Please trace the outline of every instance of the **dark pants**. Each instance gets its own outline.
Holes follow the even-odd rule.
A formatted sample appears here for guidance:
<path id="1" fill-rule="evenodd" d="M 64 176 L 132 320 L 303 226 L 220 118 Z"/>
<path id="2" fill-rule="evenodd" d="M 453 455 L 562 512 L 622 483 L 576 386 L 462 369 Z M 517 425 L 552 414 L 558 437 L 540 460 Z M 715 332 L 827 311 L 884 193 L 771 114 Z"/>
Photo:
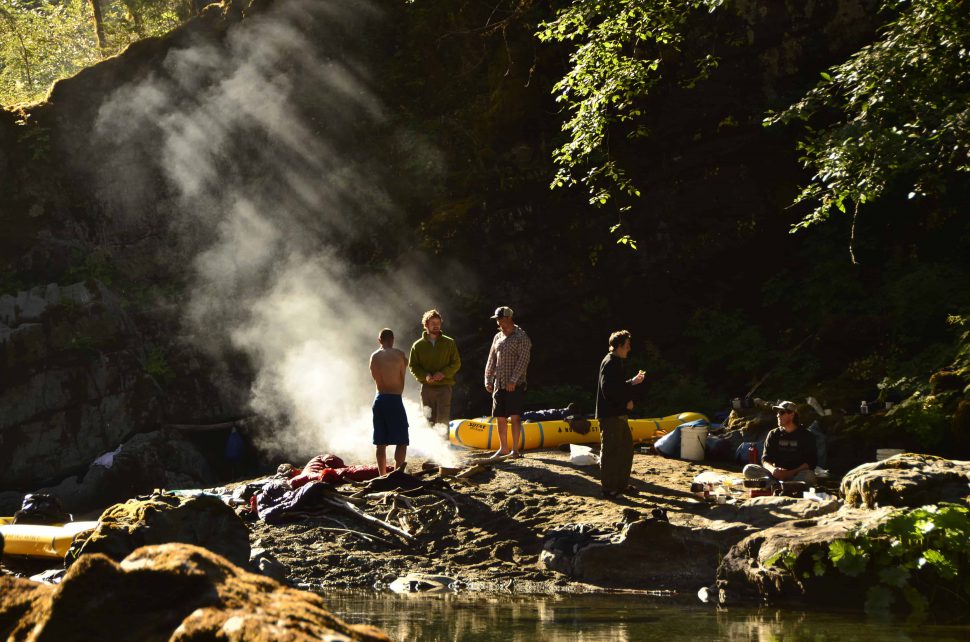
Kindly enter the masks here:
<path id="1" fill-rule="evenodd" d="M 450 421 L 450 413 L 452 393 L 452 387 L 447 385 L 434 386 L 423 384 L 421 390 L 421 399 L 430 423 L 433 425 L 438 424 L 443 424 L 447 425 Z"/>
<path id="2" fill-rule="evenodd" d="M 633 457 L 633 443 L 632 434 L 625 416 L 619 417 L 606 417 L 599 420 L 600 427 L 601 449 L 600 457 L 601 481 L 604 492 L 611 493 L 622 491 L 627 487 L 631 473 Z"/>
<path id="3" fill-rule="evenodd" d="M 507 417 L 520 416 L 523 412 L 525 393 L 525 389 L 524 385 L 517 385 L 515 390 L 510 392 L 503 387 L 494 389 L 493 396 L 492 417 Z"/>

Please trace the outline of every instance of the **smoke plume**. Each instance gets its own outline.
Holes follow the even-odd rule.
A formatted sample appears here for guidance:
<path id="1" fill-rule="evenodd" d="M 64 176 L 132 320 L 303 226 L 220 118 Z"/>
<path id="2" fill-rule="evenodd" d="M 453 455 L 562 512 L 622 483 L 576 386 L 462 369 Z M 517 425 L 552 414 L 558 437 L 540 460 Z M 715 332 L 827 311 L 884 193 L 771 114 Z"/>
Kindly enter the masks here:
<path id="1" fill-rule="evenodd" d="M 217 355 L 227 349 L 245 352 L 257 369 L 251 400 L 254 411 L 272 420 L 276 430 L 259 445 L 267 451 L 290 454 L 332 451 L 355 463 L 372 461 L 370 405 L 375 390 L 367 365 L 381 327 L 392 327 L 404 352 L 418 333 L 423 310 L 446 305 L 419 253 L 408 253 L 392 268 L 366 260 L 394 243 L 386 237 L 402 229 L 401 214 L 380 182 L 382 159 L 373 152 L 391 143 L 373 140 L 389 131 L 366 67 L 361 35 L 381 18 L 378 11 L 368 3 L 327 0 L 284 0 L 263 13 L 234 24 L 222 38 L 200 37 L 189 46 L 169 50 L 161 69 L 110 94 L 101 107 L 93 135 L 105 152 L 100 186 L 103 201 L 135 218 L 166 220 L 167 234 L 179 241 L 172 260 L 186 260 L 192 287 L 184 305 L 186 328 L 197 345 Z M 405 394 L 413 450 L 447 464 L 454 459 L 444 439 L 427 425 L 412 380 Z"/>

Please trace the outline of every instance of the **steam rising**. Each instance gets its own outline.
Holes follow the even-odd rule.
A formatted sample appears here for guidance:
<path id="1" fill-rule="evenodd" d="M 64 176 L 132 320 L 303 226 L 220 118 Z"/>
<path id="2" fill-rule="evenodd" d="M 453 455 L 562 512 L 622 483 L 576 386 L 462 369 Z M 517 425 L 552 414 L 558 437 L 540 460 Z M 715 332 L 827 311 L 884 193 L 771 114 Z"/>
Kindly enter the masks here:
<path id="1" fill-rule="evenodd" d="M 370 90 L 371 81 L 357 61 L 349 35 L 361 33 L 378 15 L 373 6 L 357 2 L 286 0 L 265 13 L 232 26 L 221 43 L 202 38 L 190 47 L 169 51 L 161 72 L 116 90 L 102 105 L 93 134 L 98 146 L 107 147 L 101 184 L 102 198 L 113 209 L 167 221 L 180 243 L 175 256 L 191 256 L 192 290 L 184 309 L 196 344 L 216 354 L 228 347 L 244 351 L 258 368 L 251 404 L 259 414 L 273 420 L 278 429 L 261 447 L 290 455 L 333 451 L 353 463 L 373 462 L 370 403 L 375 392 L 367 364 L 381 326 L 392 327 L 404 352 L 419 333 L 420 315 L 428 307 L 445 305 L 440 294 L 423 286 L 433 282 L 417 255 L 392 272 L 352 273 L 345 258 L 352 247 L 367 247 L 401 215 L 375 179 L 377 159 L 359 153 L 361 137 L 382 127 L 381 106 Z M 404 398 L 411 427 L 411 450 L 449 464 L 454 458 L 443 438 L 426 424 L 412 380 Z"/>

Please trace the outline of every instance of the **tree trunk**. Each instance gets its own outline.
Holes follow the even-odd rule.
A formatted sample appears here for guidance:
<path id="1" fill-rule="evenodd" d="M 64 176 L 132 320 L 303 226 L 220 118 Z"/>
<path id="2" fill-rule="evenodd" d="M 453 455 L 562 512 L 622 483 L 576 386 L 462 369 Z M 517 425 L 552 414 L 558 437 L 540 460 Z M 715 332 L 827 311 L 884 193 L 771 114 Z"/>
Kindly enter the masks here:
<path id="1" fill-rule="evenodd" d="M 29 53 L 22 34 L 17 23 L 11 15 L 0 7 L 0 13 L 8 23 L 10 29 L 17 37 L 20 45 L 28 91 L 32 94 L 34 86 L 31 69 Z"/>
<path id="2" fill-rule="evenodd" d="M 100 0 L 89 0 L 92 9 L 94 25 L 99 49 L 103 57 L 106 48 L 106 44 Z"/>

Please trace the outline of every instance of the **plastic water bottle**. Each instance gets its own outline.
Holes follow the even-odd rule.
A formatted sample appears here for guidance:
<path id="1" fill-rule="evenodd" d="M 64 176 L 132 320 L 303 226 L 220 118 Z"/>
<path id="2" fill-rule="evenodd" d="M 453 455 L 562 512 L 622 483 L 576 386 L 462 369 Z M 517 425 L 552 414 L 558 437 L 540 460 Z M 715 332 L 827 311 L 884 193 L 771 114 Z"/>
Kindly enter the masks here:
<path id="1" fill-rule="evenodd" d="M 860 405 L 860 414 L 864 415 L 868 415 L 869 411 L 867 403 L 864 399 Z"/>

